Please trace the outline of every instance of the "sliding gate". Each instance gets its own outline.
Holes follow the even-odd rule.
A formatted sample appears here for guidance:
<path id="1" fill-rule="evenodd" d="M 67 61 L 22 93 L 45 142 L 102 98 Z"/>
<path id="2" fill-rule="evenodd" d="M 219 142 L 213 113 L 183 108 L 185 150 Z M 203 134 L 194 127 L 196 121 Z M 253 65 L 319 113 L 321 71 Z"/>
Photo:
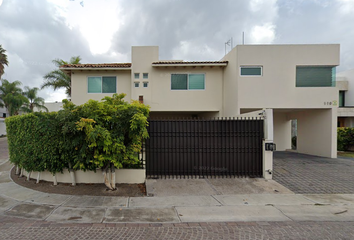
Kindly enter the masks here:
<path id="1" fill-rule="evenodd" d="M 150 120 L 148 130 L 150 138 L 146 140 L 145 148 L 146 174 L 148 178 L 173 177 L 173 176 L 186 177 L 190 177 L 197 176 L 201 177 L 216 176 L 239 177 L 243 176 L 254 177 L 262 177 L 262 151 L 263 129 L 263 119 L 249 118 L 244 119 L 235 119 L 201 120 L 197 119 L 177 120 Z"/>

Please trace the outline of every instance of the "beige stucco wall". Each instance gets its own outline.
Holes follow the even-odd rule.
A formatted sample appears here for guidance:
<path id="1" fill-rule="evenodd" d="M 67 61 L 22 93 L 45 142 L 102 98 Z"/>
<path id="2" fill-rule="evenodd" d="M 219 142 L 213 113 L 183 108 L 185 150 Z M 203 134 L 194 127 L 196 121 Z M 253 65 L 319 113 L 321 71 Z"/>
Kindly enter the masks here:
<path id="1" fill-rule="evenodd" d="M 338 100 L 338 90 L 334 87 L 296 87 L 296 66 L 313 65 L 334 66 L 339 65 L 339 45 L 333 44 L 331 45 L 243 45 L 237 46 L 237 67 L 244 65 L 258 65 L 263 66 L 263 75 L 254 77 L 250 76 L 238 76 L 238 99 L 240 108 L 255 108 L 259 107 L 268 108 L 329 108 L 325 103 Z"/>
<path id="2" fill-rule="evenodd" d="M 238 101 L 238 81 L 237 81 L 239 73 L 239 69 L 237 66 L 237 48 L 233 48 L 232 51 L 227 54 L 222 60 L 224 61 L 228 61 L 228 66 L 224 69 L 223 76 L 223 116 L 229 117 L 233 117 L 239 115 L 240 113 Z"/>
<path id="3" fill-rule="evenodd" d="M 291 121 L 292 120 L 288 119 L 287 113 L 278 112 L 274 112 L 273 115 L 274 136 L 274 142 L 276 146 L 277 151 L 284 151 L 288 149 L 291 149 Z"/>
<path id="4" fill-rule="evenodd" d="M 126 184 L 145 183 L 145 169 L 119 169 L 115 171 L 116 179 L 116 183 L 128 183 Z M 90 171 L 85 172 L 80 170 L 75 172 L 75 177 L 76 183 L 103 183 L 103 176 L 101 170 L 97 170 L 96 172 Z M 56 173 L 57 183 L 70 183 L 72 182 L 70 174 L 68 170 L 64 170 L 63 173 Z M 46 181 L 53 182 L 53 175 L 49 172 L 45 171 L 41 172 L 40 179 Z M 31 178 L 36 179 L 38 172 L 31 173 Z M 25 173 L 26 176 L 29 173 Z"/>
<path id="5" fill-rule="evenodd" d="M 153 67 L 151 62 L 158 61 L 158 47 L 132 47 L 132 99 L 138 99 L 140 95 L 143 95 L 144 103 L 150 106 L 152 112 L 159 112 L 163 111 L 172 112 L 189 112 L 222 111 L 222 89 L 223 69 L 220 67 Z M 171 90 L 171 73 L 201 73 L 205 74 L 205 90 Z M 140 73 L 140 79 L 138 80 L 134 79 L 134 73 Z M 149 73 L 149 79 L 143 79 L 143 73 Z M 140 88 L 134 88 L 134 82 L 138 82 L 140 82 Z M 149 84 L 147 88 L 143 88 L 143 81 L 147 81 Z"/>
<path id="6" fill-rule="evenodd" d="M 289 119 L 297 119 L 297 152 L 302 153 L 320 156 L 336 158 L 337 156 L 337 130 L 336 126 L 337 122 L 337 118 L 336 109 L 310 109 L 312 110 L 307 110 L 289 113 Z"/>
<path id="7" fill-rule="evenodd" d="M 131 97 L 130 90 L 131 87 L 130 80 L 131 75 L 130 70 L 118 70 L 116 71 L 75 71 L 72 75 L 72 95 L 71 99 L 74 104 L 78 105 L 82 104 L 86 102 L 90 99 L 96 100 L 100 100 L 106 96 L 112 96 L 112 93 L 88 93 L 88 76 L 117 76 L 117 93 L 123 93 L 127 94 L 124 100 L 130 101 Z"/>

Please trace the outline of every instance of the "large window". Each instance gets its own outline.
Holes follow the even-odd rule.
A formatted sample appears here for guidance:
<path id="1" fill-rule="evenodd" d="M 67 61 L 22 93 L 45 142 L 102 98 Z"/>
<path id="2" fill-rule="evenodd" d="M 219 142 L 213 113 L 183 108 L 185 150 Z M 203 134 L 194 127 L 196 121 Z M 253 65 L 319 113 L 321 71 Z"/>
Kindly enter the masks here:
<path id="1" fill-rule="evenodd" d="M 88 77 L 88 93 L 115 93 L 117 92 L 116 85 L 116 77 Z"/>
<path id="2" fill-rule="evenodd" d="M 171 89 L 174 90 L 204 90 L 205 88 L 205 74 L 171 74 Z"/>
<path id="3" fill-rule="evenodd" d="M 296 69 L 296 87 L 334 87 L 335 85 L 335 67 L 329 66 L 297 66 Z"/>
<path id="4" fill-rule="evenodd" d="M 262 66 L 241 66 L 240 69 L 240 75 L 243 76 L 262 76 Z"/>

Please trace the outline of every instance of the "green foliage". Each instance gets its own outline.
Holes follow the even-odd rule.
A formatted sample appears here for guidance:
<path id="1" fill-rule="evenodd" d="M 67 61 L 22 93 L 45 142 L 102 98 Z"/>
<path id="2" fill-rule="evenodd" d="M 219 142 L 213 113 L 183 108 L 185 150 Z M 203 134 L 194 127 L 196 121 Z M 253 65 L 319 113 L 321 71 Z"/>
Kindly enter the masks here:
<path id="1" fill-rule="evenodd" d="M 81 59 L 80 56 L 75 56 L 71 58 L 69 62 L 65 61 L 61 59 L 55 59 L 52 61 L 53 63 L 58 69 L 54 70 L 50 72 L 44 76 L 44 83 L 41 85 L 41 89 L 48 87 L 52 87 L 55 91 L 56 90 L 60 88 L 64 88 L 66 89 L 66 93 L 70 98 L 71 94 L 71 77 L 59 69 L 59 67 L 63 65 L 72 64 L 80 64 Z"/>
<path id="2" fill-rule="evenodd" d="M 10 82 L 7 80 L 3 79 L 0 88 L 0 105 L 1 107 L 5 107 L 8 111 L 10 116 L 17 115 L 19 111 L 23 105 L 29 102 L 28 98 L 22 94 L 22 89 L 19 87 L 22 83 L 18 81 Z"/>
<path id="3" fill-rule="evenodd" d="M 339 127 L 337 131 L 337 147 L 339 151 L 344 151 L 348 150 L 349 147 L 354 146 L 354 128 L 343 127 Z"/>
<path id="4" fill-rule="evenodd" d="M 113 97 L 105 97 L 102 102 L 91 100 L 82 105 L 76 106 L 71 101 L 64 100 L 63 110 L 53 113 L 31 113 L 26 115 L 10 117 L 5 120 L 7 130 L 10 155 L 10 161 L 22 167 L 27 171 L 40 171 L 47 170 L 54 174 L 58 172 L 62 172 L 64 168 L 68 168 L 70 164 L 74 170 L 89 170 L 94 171 L 98 168 L 102 168 L 112 163 L 117 168 L 137 166 L 139 161 L 137 157 L 142 145 L 142 141 L 148 137 L 147 127 L 148 123 L 149 107 L 135 100 L 129 104 L 123 100 L 125 94 L 114 94 Z"/>
<path id="5" fill-rule="evenodd" d="M 39 110 L 43 110 L 42 109 L 48 112 L 48 109 L 44 106 L 45 102 L 43 98 L 37 96 L 39 90 L 40 89 L 36 87 L 32 88 L 29 88 L 27 85 L 25 88 L 25 92 L 22 94 L 28 98 L 28 102 L 24 103 L 24 106 L 20 109 L 23 110 L 25 112 L 33 112 L 35 107 L 36 108 Z"/>
<path id="6" fill-rule="evenodd" d="M 347 151 L 350 146 L 354 146 L 354 128 L 343 127 L 339 127 L 337 130 L 337 149 L 340 151 Z"/>
<path id="7" fill-rule="evenodd" d="M 5 48 L 4 50 L 1 44 L 0 46 L 0 80 L 1 78 L 1 77 L 4 73 L 4 67 L 5 65 L 8 66 L 8 61 L 6 53 L 6 52 Z"/>

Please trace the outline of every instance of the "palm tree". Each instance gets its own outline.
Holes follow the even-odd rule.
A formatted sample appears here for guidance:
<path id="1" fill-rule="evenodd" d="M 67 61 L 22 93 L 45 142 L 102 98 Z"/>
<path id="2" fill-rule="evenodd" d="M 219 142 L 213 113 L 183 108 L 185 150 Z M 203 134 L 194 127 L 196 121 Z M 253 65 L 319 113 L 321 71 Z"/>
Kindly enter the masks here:
<path id="1" fill-rule="evenodd" d="M 19 81 L 9 82 L 8 80 L 4 79 L 3 78 L 0 88 L 0 107 L 5 107 L 7 110 L 10 116 L 17 115 L 18 115 L 19 111 L 24 104 L 29 102 L 27 98 L 23 95 L 22 94 L 22 89 L 19 87 L 22 83 Z"/>
<path id="2" fill-rule="evenodd" d="M 2 48 L 2 45 L 0 45 L 0 80 L 1 78 L 1 77 L 4 73 L 4 65 L 8 66 L 8 62 L 6 52 L 7 51 Z"/>
<path id="3" fill-rule="evenodd" d="M 66 93 L 70 98 L 71 94 L 71 77 L 59 69 L 57 69 L 50 72 L 44 76 L 45 82 L 41 85 L 41 89 L 48 87 L 53 87 L 54 91 L 60 88 L 64 88 L 66 89 Z M 71 58 L 69 62 L 67 62 L 61 59 L 56 59 L 52 61 L 55 65 L 55 66 L 59 68 L 60 66 L 68 64 L 80 64 L 81 59 L 80 56 L 75 56 Z"/>
<path id="4" fill-rule="evenodd" d="M 35 107 L 39 110 L 43 109 L 44 110 L 48 111 L 44 104 L 45 102 L 43 98 L 37 96 L 37 94 L 39 90 L 39 88 L 35 87 L 34 88 L 30 88 L 27 86 L 25 87 L 25 91 L 23 94 L 28 98 L 29 102 L 24 104 L 24 107 L 21 109 L 27 112 L 33 112 L 33 111 Z"/>

